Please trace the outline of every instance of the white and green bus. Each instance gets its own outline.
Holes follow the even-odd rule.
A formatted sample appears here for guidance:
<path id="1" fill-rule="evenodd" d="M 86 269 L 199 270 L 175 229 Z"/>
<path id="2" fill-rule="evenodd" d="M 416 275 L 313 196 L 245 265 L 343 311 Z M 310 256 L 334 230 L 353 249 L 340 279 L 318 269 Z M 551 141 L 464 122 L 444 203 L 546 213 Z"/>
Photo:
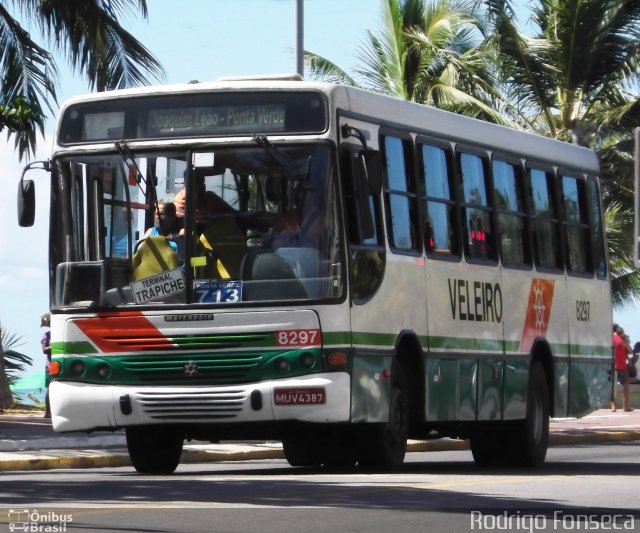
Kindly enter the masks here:
<path id="1" fill-rule="evenodd" d="M 45 167 L 51 175 L 50 276 L 52 362 L 51 405 L 53 426 L 57 432 L 125 430 L 132 463 L 140 473 L 167 473 L 178 467 L 184 440 L 280 439 L 290 465 L 396 468 L 404 461 L 407 439 L 469 438 L 476 463 L 541 465 L 547 450 L 549 417 L 581 416 L 610 403 L 612 388 L 611 303 L 596 155 L 589 150 L 351 87 L 276 78 L 257 80 L 232 80 L 101 93 L 71 100 L 61 109 L 50 161 L 28 167 Z M 34 183 L 22 175 L 18 196 L 20 224 L 32 224 Z M 175 225 L 145 238 L 160 204 L 176 207 Z"/>

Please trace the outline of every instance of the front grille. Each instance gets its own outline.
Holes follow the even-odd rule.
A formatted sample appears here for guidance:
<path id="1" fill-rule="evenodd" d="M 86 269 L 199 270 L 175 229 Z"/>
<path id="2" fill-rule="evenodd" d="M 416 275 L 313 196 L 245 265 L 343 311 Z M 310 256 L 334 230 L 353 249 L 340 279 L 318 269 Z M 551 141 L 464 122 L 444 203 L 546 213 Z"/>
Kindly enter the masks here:
<path id="1" fill-rule="evenodd" d="M 144 413 L 155 419 L 188 421 L 189 420 L 218 420 L 234 418 L 242 411 L 242 406 L 246 397 L 244 392 L 238 388 L 225 391 L 216 392 L 202 391 L 191 391 L 187 393 L 141 392 L 136 393 L 136 398 Z"/>
<path id="2" fill-rule="evenodd" d="M 121 361 L 122 367 L 140 383 L 157 384 L 220 384 L 245 381 L 249 379 L 248 375 L 262 364 L 262 355 L 254 353 L 228 353 L 223 355 L 211 354 L 178 354 L 128 356 Z"/>

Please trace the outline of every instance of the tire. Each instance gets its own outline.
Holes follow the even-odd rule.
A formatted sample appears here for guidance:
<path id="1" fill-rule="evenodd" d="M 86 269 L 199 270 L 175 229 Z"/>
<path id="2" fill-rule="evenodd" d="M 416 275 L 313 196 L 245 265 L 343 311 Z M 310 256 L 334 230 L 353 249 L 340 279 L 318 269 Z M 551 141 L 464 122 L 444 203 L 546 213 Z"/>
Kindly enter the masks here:
<path id="1" fill-rule="evenodd" d="M 481 426 L 470 435 L 470 445 L 476 466 L 491 467 L 520 466 L 531 467 L 538 467 L 544 464 L 548 446 L 549 430 L 549 401 L 547 380 L 541 364 L 537 361 L 532 361 L 529 371 L 526 416 L 525 420 L 490 423 Z"/>
<path id="2" fill-rule="evenodd" d="M 506 438 L 505 432 L 503 427 L 499 427 L 495 424 L 491 424 L 480 428 L 474 431 L 470 437 L 470 446 L 475 464 L 480 467 L 487 467 L 504 466 L 507 461 L 506 448 L 505 444 Z"/>
<path id="3" fill-rule="evenodd" d="M 321 447 L 316 432 L 308 431 L 303 434 L 289 435 L 283 437 L 282 441 L 284 454 L 286 459 L 291 466 L 298 467 L 318 467 L 322 465 Z"/>
<path id="4" fill-rule="evenodd" d="M 361 467 L 388 470 L 397 470 L 403 463 L 406 452 L 410 417 L 408 393 L 403 369 L 399 367 L 393 371 L 393 380 L 390 393 L 389 408 L 389 419 L 387 423 L 373 425 L 369 428 L 364 428 L 359 435 L 359 441 L 358 461 Z"/>
<path id="5" fill-rule="evenodd" d="M 326 434 L 323 440 L 323 463 L 326 467 L 340 469 L 349 469 L 354 467 L 357 461 L 357 449 L 351 429 L 338 428 Z"/>
<path id="6" fill-rule="evenodd" d="M 529 371 L 529 376 L 527 402 L 527 412 L 525 420 L 518 423 L 517 432 L 515 436 L 516 445 L 512 448 L 512 462 L 518 466 L 539 467 L 544 464 L 548 447 L 549 435 L 549 389 L 542 365 L 537 361 L 532 361 Z"/>
<path id="7" fill-rule="evenodd" d="M 134 427 L 126 429 L 126 438 L 130 459 L 136 471 L 143 474 L 160 475 L 173 473 L 179 464 L 183 448 L 184 436 L 170 429 L 164 428 Z"/>
<path id="8" fill-rule="evenodd" d="M 357 459 L 351 433 L 344 429 L 332 428 L 319 431 L 305 431 L 304 434 L 288 435 L 283 438 L 283 448 L 285 457 L 291 466 L 302 467 L 318 467 L 322 465 L 335 468 L 347 468 L 355 466 Z"/>

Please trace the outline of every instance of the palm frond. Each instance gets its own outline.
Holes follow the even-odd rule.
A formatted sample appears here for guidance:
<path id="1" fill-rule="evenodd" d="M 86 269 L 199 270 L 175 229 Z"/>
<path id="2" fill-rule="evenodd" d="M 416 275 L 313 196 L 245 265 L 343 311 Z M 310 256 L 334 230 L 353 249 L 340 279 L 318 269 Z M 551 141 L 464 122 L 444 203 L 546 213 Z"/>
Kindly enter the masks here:
<path id="1" fill-rule="evenodd" d="M 50 54 L 31 39 L 29 34 L 9 13 L 0 3 L 0 78 L 3 82 L 0 86 L 0 130 L 6 127 L 9 137 L 14 136 L 15 145 L 21 158 L 27 153 L 34 150 L 37 131 L 43 132 L 45 116 L 43 105 L 52 110 L 51 101 L 56 102 L 55 82 L 57 74 L 54 61 Z"/>
<path id="2" fill-rule="evenodd" d="M 640 271 L 634 268 L 633 257 L 633 210 L 624 207 L 620 204 L 613 202 L 605 210 L 605 219 L 608 247 L 611 283 L 614 307 L 620 308 L 637 300 L 640 290 Z"/>
<path id="3" fill-rule="evenodd" d="M 16 350 L 16 348 L 24 344 L 21 338 L 16 334 L 4 328 L 0 325 L 0 355 L 3 359 L 5 373 L 10 382 L 16 379 L 19 372 L 24 371 L 27 366 L 31 365 L 32 361 L 31 357 Z"/>
<path id="4" fill-rule="evenodd" d="M 353 86 L 358 86 L 357 82 L 336 64 L 325 58 L 311 52 L 305 51 L 304 56 L 305 66 L 312 78 L 332 83 L 341 83 Z"/>
<path id="5" fill-rule="evenodd" d="M 159 62 L 147 49 L 119 24 L 116 17 L 125 14 L 131 7 L 136 6 L 142 10 L 142 14 L 146 17 L 146 3 L 142 1 L 128 0 L 95 0 L 91 1 L 79 0 L 50 0 L 38 4 L 36 19 L 43 31 L 59 49 L 66 53 L 70 64 L 86 75 L 91 88 L 100 91 L 149 84 L 151 79 L 164 80 L 164 72 Z"/>

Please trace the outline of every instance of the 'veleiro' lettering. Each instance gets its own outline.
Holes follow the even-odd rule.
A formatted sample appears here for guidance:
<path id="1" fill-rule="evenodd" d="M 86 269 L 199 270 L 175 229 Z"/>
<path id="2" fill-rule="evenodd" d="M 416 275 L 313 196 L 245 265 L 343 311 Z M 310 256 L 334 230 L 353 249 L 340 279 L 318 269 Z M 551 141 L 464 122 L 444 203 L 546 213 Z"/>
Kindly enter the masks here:
<path id="1" fill-rule="evenodd" d="M 448 278 L 448 285 L 450 300 L 451 315 L 454 320 L 498 323 L 502 321 L 503 308 L 502 291 L 499 283 L 492 284 L 487 282 Z"/>

